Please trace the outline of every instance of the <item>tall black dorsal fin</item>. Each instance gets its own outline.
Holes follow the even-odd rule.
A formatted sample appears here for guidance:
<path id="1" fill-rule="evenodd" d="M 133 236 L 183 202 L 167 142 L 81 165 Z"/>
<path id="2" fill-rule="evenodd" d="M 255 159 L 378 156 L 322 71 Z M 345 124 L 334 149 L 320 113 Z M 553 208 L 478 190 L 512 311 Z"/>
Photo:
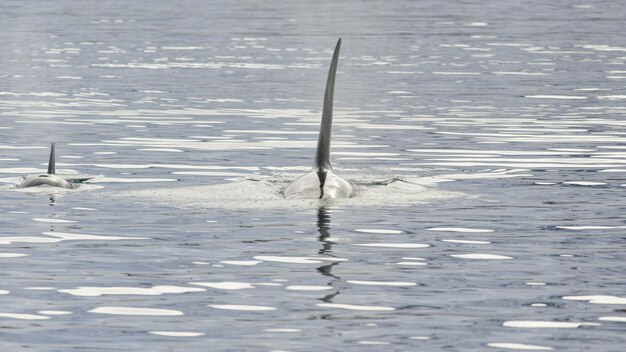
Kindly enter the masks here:
<path id="1" fill-rule="evenodd" d="M 48 166 L 48 174 L 55 174 L 55 144 L 53 143 L 51 144 L 51 148 Z"/>
<path id="2" fill-rule="evenodd" d="M 335 81 L 341 43 L 341 37 L 336 44 L 329 71 L 324 98 L 322 118 L 319 135 L 315 160 L 314 165 L 314 169 L 328 170 L 332 170 L 330 158 L 330 148 L 333 112 L 333 101 Z"/>

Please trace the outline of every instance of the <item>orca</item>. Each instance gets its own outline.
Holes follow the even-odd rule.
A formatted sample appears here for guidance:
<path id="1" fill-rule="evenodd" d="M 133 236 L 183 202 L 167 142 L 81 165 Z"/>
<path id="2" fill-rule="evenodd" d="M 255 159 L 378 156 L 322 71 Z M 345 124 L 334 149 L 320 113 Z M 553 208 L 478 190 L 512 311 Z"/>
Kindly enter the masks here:
<path id="1" fill-rule="evenodd" d="M 52 142 L 48 166 L 47 174 L 37 174 L 25 176 L 17 187 L 20 188 L 25 188 L 38 186 L 43 185 L 70 189 L 72 187 L 71 183 L 55 174 L 55 144 Z"/>
<path id="2" fill-rule="evenodd" d="M 354 185 L 335 173 L 332 168 L 330 158 L 330 148 L 333 112 L 333 103 L 335 80 L 341 44 L 341 38 L 339 38 L 333 54 L 329 70 L 323 103 L 323 110 L 314 164 L 312 170 L 297 179 L 287 186 L 284 191 L 285 198 L 290 199 L 324 199 L 347 198 L 351 197 L 355 191 Z"/>

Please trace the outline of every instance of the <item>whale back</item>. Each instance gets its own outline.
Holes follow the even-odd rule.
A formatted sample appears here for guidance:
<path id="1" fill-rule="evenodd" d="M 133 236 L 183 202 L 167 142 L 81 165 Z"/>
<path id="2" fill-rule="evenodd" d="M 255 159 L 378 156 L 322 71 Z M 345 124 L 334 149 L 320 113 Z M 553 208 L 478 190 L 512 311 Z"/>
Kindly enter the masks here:
<path id="1" fill-rule="evenodd" d="M 38 175 L 32 175 L 26 176 L 18 186 L 18 188 L 24 188 L 40 186 L 45 185 L 53 187 L 66 188 L 72 188 L 70 183 L 66 180 L 58 176 L 51 174 L 40 174 Z"/>
<path id="2" fill-rule="evenodd" d="M 55 167 L 55 145 L 53 142 L 51 145 L 51 149 L 49 158 L 47 174 L 40 174 L 30 175 L 23 178 L 23 179 L 17 187 L 22 188 L 34 187 L 44 185 L 55 187 L 66 188 L 72 188 L 71 184 L 65 179 L 55 175 L 56 172 Z"/>
<path id="3" fill-rule="evenodd" d="M 354 192 L 354 187 L 351 183 L 332 171 L 328 171 L 321 173 L 316 170 L 312 170 L 303 175 L 287 186 L 284 192 L 285 199 L 322 199 L 349 198 Z M 323 181 L 319 180 L 323 177 Z"/>

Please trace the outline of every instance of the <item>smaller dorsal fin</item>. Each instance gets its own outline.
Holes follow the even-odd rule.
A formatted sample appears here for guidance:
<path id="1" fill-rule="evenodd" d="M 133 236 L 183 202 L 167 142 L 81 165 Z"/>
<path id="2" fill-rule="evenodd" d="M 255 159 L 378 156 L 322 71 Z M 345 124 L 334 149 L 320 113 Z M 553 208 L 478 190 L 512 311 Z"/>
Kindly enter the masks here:
<path id="1" fill-rule="evenodd" d="M 54 175 L 55 173 L 55 145 L 54 141 L 51 145 L 50 157 L 49 158 L 48 169 L 47 173 L 50 174 Z"/>

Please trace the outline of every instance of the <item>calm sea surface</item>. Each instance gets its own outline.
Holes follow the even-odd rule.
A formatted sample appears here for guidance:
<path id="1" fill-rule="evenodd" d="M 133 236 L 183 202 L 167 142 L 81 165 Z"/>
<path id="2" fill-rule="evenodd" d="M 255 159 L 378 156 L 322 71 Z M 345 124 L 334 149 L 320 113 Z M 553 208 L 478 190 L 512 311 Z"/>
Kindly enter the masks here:
<path id="1" fill-rule="evenodd" d="M 0 8 L 0 351 L 506 351 L 511 350 L 622 351 L 626 343 L 626 79 L 625 4 L 621 1 L 176 1 L 1 1 Z M 334 169 L 360 185 L 360 194 L 348 201 L 322 205 L 280 199 L 280 189 L 312 164 L 325 81 L 332 49 L 338 37 L 344 38 L 335 93 Z M 23 175 L 44 171 L 50 142 L 57 142 L 57 173 L 75 180 L 76 190 L 13 189 Z"/>

